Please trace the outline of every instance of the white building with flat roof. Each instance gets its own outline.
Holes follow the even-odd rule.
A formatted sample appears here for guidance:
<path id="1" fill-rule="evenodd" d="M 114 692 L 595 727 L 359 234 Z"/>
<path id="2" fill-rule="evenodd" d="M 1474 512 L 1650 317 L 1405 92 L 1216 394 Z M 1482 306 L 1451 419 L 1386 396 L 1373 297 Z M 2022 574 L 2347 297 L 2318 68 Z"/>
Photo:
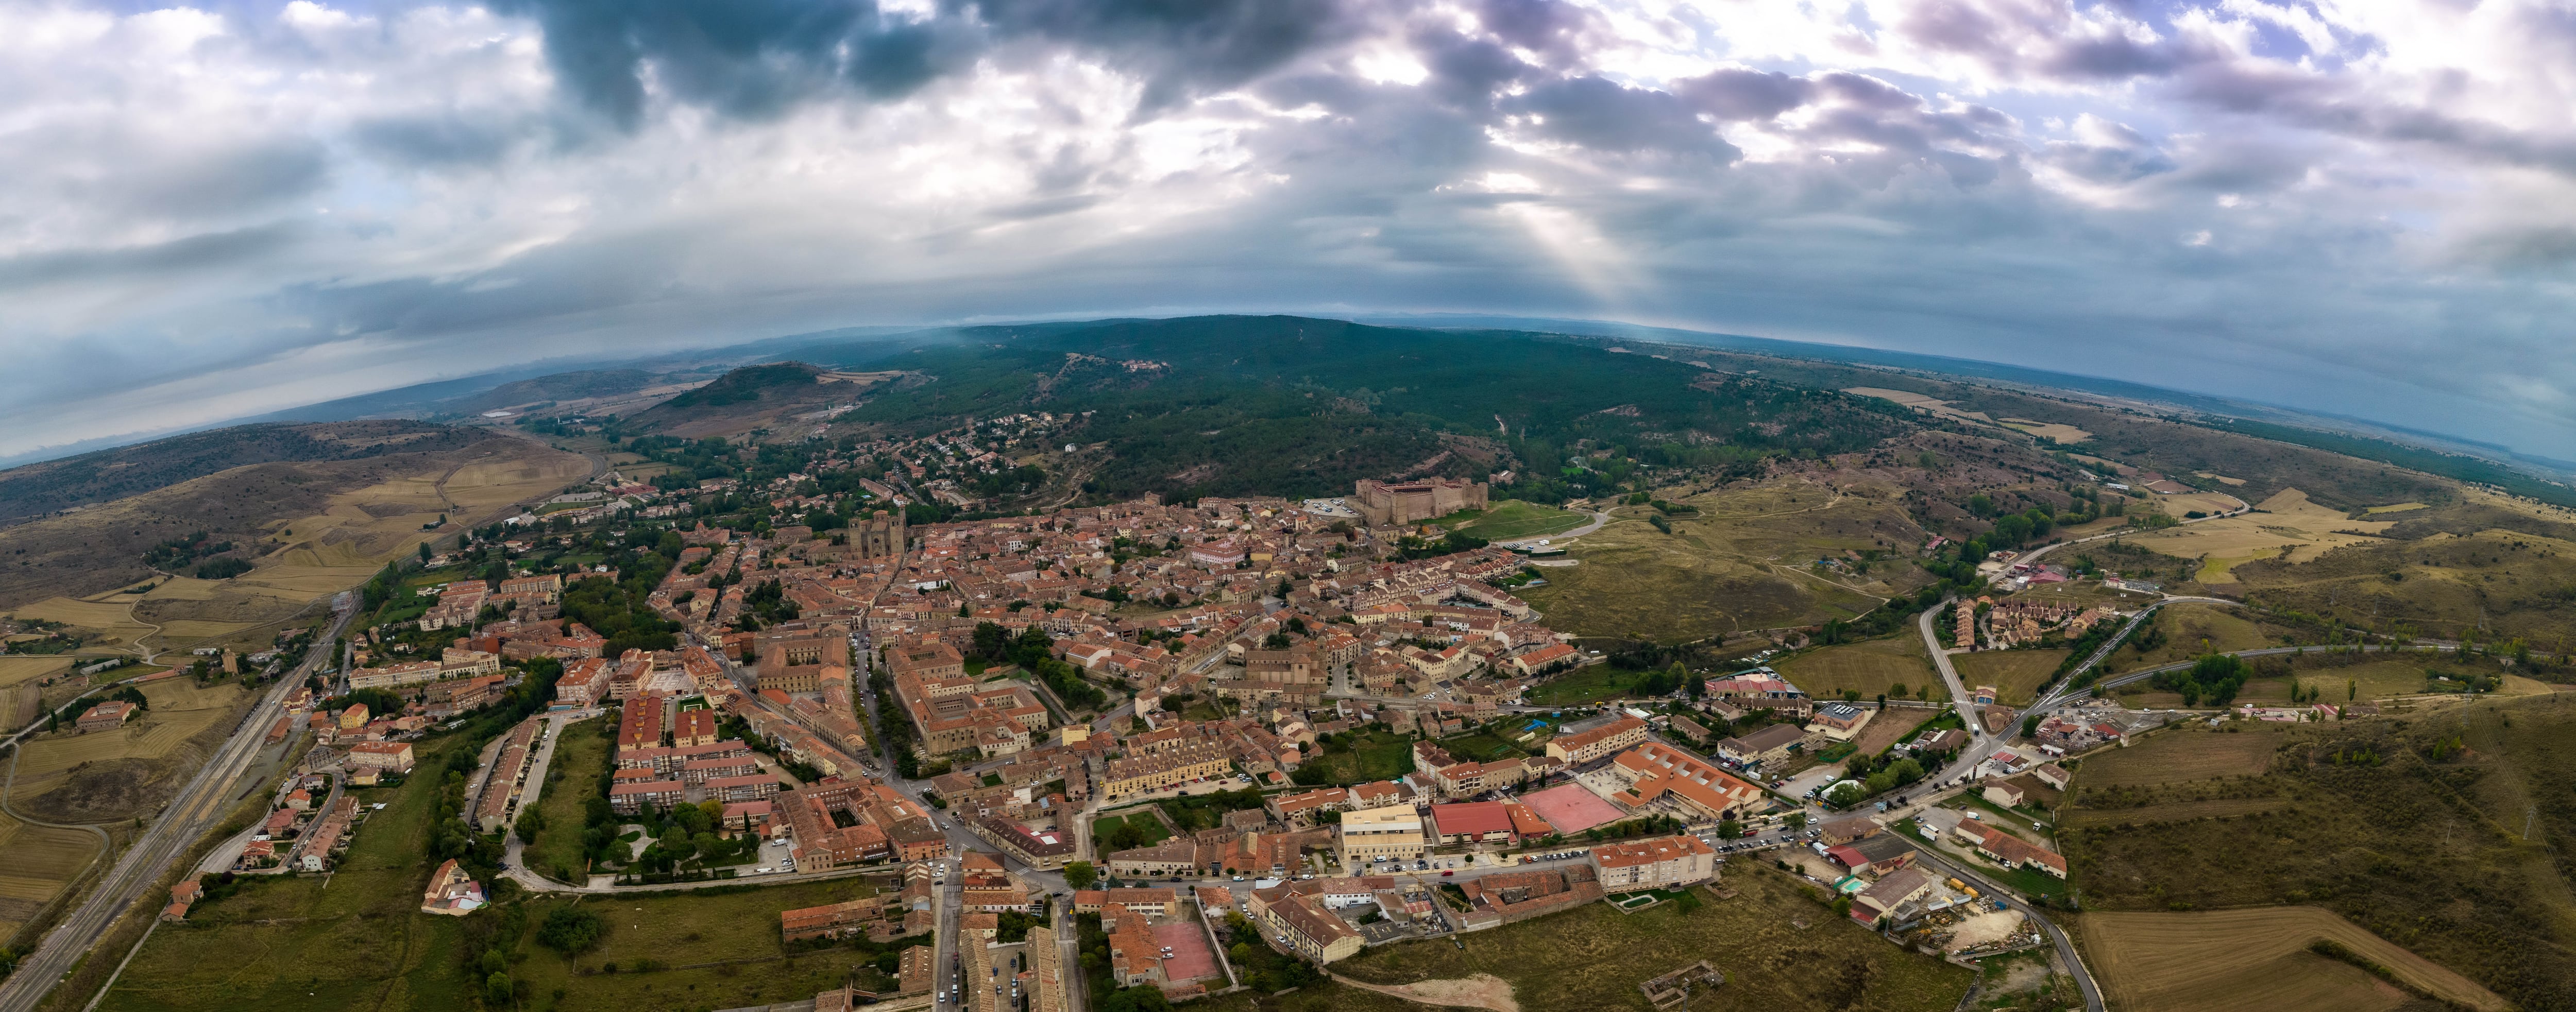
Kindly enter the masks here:
<path id="1" fill-rule="evenodd" d="M 1424 825 L 1419 813 L 1412 805 L 1395 805 L 1346 813 L 1340 821 L 1340 845 L 1342 859 L 1346 865 L 1357 866 L 1379 859 L 1418 859 L 1425 851 Z"/>

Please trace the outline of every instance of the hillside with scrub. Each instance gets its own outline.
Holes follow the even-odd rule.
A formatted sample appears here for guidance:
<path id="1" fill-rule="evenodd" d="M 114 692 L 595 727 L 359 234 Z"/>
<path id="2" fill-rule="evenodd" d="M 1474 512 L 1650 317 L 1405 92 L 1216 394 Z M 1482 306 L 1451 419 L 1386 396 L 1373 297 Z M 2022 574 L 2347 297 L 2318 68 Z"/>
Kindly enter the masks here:
<path id="1" fill-rule="evenodd" d="M 2576 704 L 2561 694 L 2414 710 L 2400 715 L 2317 725 L 2230 722 L 2214 729 L 2198 724 L 2155 733 L 2134 746 L 2081 761 L 2059 837 L 2087 910 L 2178 912 L 2308 904 L 2331 912 L 2524 1008 L 2563 1008 L 2576 987 L 2576 894 L 2569 889 L 2576 871 L 2559 842 L 2576 835 Z"/>

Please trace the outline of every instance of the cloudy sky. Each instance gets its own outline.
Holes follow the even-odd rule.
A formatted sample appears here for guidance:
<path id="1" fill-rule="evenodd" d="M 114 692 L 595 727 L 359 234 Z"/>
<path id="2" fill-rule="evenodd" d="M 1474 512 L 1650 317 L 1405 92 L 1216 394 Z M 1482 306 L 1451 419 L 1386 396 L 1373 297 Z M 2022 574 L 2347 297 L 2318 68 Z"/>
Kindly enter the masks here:
<path id="1" fill-rule="evenodd" d="M 95 437 L 189 425 L 551 357 L 712 345 L 834 326 L 1207 311 L 1461 311 L 1585 317 L 1932 352 L 2111 376 L 2420 426 L 2575 458 L 2576 8 L 2526 0 L 2296 2 L 1426 0 L 495 0 L 487 5 L 329 0 L 198 5 L 0 2 L 0 456 Z"/>

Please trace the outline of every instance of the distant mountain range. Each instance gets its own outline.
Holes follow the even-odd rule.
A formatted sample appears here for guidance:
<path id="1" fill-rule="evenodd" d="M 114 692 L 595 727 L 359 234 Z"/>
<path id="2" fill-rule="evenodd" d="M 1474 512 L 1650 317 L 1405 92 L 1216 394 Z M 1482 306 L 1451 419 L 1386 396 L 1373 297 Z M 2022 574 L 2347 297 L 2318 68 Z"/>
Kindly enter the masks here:
<path id="1" fill-rule="evenodd" d="M 159 439 L 183 432 L 262 422 L 319 422 L 377 418 L 465 421 L 485 412 L 538 402 L 569 401 L 631 393 L 659 384 L 707 380 L 736 365 L 788 361 L 849 365 L 884 362 L 905 352 L 1000 334 L 1030 338 L 1140 321 L 1126 320 L 1046 321 L 966 327 L 855 327 L 797 334 L 691 352 L 620 361 L 561 360 L 353 396 L 187 430 L 106 438 L 0 458 L 0 469 Z M 1649 342 L 1916 372 L 2043 390 L 2072 391 L 2215 416 L 2303 429 L 2487 459 L 2555 482 L 2576 478 L 2576 463 L 2520 452 L 2498 444 L 2346 416 L 2300 411 L 2113 379 L 1955 357 L 1590 320 L 1456 313 L 1383 313 L 1353 316 L 1349 322 L 1446 331 L 1519 331 L 1612 341 Z"/>

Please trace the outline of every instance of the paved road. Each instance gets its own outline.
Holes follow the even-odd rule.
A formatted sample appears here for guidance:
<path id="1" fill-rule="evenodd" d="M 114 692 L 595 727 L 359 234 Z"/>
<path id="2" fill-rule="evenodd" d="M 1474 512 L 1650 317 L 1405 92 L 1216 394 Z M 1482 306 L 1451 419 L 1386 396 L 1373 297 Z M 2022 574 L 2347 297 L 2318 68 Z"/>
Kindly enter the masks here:
<path id="1" fill-rule="evenodd" d="M 330 654 L 330 646 L 345 630 L 357 610 L 354 593 L 343 593 L 335 603 L 338 611 L 330 631 L 317 636 L 301 665 L 277 684 L 242 720 L 235 731 L 107 873 L 91 896 L 62 921 L 0 986 L 0 1012 L 23 1012 L 34 1007 L 65 977 L 126 910 L 144 898 L 174 860 L 206 833 L 223 813 L 233 783 L 260 748 L 269 727 L 284 709 L 284 699 Z"/>
<path id="2" fill-rule="evenodd" d="M 1966 724 L 1972 742 L 1960 750 L 1953 762 L 1930 779 L 1934 783 L 1944 783 L 1964 777 L 2003 745 L 2003 739 L 1986 733 L 1971 697 L 1951 662 L 1949 654 L 1936 637 L 1934 623 L 1941 607 L 1924 610 L 1918 618 L 1918 629 L 1952 697 L 1954 709 Z M 1948 598 L 1943 604 L 1957 603 L 1955 598 Z M 1919 804 L 1929 805 L 1929 798 Z"/>
<path id="3" fill-rule="evenodd" d="M 962 904 L 962 865 L 953 859 L 943 859 L 941 863 L 948 871 L 939 892 L 935 944 L 933 993 L 938 999 L 933 1006 L 934 1010 L 965 1006 L 962 1000 L 963 971 L 962 956 L 956 943 Z"/>
<path id="4" fill-rule="evenodd" d="M 1599 530 L 1613 518 L 1607 511 L 1590 511 L 1592 519 L 1583 526 L 1561 533 L 1536 535 L 1496 542 L 1495 544 L 1507 547 L 1515 545 L 1534 545 L 1541 540 L 1548 540 L 1553 547 L 1555 542 L 1576 538 Z"/>
<path id="5" fill-rule="evenodd" d="M 2135 534 L 2150 533 L 2146 529 L 2123 528 L 2070 541 L 2053 542 L 2030 551 L 2013 559 L 2014 563 L 2034 562 L 2043 556 L 2059 548 Z M 2251 507 L 2240 498 L 2228 493 L 2219 493 L 2229 495 L 2240 503 L 2239 508 L 2214 514 L 2198 519 L 2180 519 L 2177 524 L 2186 525 L 2242 515 L 2251 511 Z"/>

